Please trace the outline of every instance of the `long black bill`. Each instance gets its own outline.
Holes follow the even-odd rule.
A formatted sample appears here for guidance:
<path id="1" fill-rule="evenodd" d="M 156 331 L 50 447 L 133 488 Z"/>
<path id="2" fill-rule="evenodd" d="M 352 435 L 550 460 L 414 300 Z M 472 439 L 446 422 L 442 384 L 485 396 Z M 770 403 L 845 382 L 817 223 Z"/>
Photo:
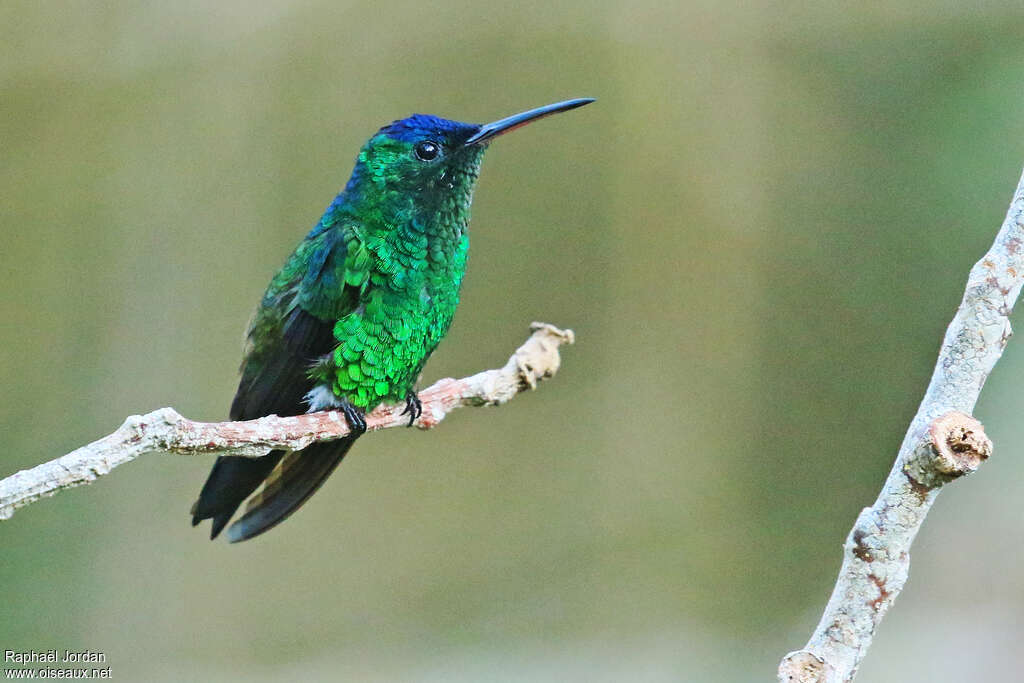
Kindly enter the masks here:
<path id="1" fill-rule="evenodd" d="M 464 144 L 469 145 L 485 142 L 497 136 L 507 133 L 531 122 L 547 116 L 577 108 L 595 101 L 595 98 L 577 98 L 540 107 L 510 116 L 481 126 L 479 130 L 466 140 Z"/>

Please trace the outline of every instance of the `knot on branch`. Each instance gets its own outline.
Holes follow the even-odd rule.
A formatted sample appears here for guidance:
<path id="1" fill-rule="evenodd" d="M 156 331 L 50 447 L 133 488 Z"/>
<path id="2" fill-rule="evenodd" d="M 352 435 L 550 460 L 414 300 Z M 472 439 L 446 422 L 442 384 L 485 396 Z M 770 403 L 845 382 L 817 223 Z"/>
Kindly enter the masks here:
<path id="1" fill-rule="evenodd" d="M 571 329 L 562 330 L 553 325 L 540 322 L 533 322 L 530 327 L 532 334 L 528 341 L 518 348 L 510 361 L 515 363 L 522 386 L 535 390 L 539 381 L 552 377 L 560 367 L 559 345 L 564 344 L 571 345 L 575 342 L 574 333 Z"/>
<path id="2" fill-rule="evenodd" d="M 931 438 L 931 446 L 934 452 L 934 464 L 937 471 L 952 477 L 958 477 L 975 471 L 992 453 L 993 445 L 985 433 L 983 425 L 974 417 L 958 411 L 951 411 L 934 420 L 929 427 L 929 434 Z"/>
<path id="3" fill-rule="evenodd" d="M 824 659 L 807 650 L 800 650 L 788 653 L 781 661 L 778 672 L 778 682 L 783 683 L 829 683 L 832 679 L 832 669 Z"/>
<path id="4" fill-rule="evenodd" d="M 948 411 L 932 421 L 923 435 L 919 444 L 909 456 L 903 468 L 915 492 L 923 500 L 929 492 L 957 478 L 975 471 L 991 454 L 993 446 L 985 433 L 983 425 L 974 417 L 959 411 Z"/>
<path id="5" fill-rule="evenodd" d="M 530 325 L 532 333 L 528 340 L 515 351 L 503 368 L 479 373 L 462 381 L 473 390 L 462 393 L 474 405 L 502 405 L 518 393 L 527 389 L 535 390 L 539 382 L 555 375 L 560 366 L 559 347 L 563 344 L 573 344 L 575 339 L 573 330 L 564 330 L 546 323 L 535 322 Z"/>

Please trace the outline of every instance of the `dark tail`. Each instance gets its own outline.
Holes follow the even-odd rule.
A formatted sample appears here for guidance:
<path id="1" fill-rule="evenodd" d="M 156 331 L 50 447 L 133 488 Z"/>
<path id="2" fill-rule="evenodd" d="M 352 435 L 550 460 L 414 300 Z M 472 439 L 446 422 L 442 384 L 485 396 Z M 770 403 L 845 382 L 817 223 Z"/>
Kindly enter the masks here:
<path id="1" fill-rule="evenodd" d="M 270 474 L 284 455 L 286 451 L 274 451 L 261 458 L 251 458 L 232 456 L 222 456 L 217 459 L 202 489 L 198 499 L 192 508 L 192 525 L 196 526 L 203 520 L 212 518 L 211 539 L 216 538 L 238 508 L 247 497 L 253 493 Z"/>
<path id="2" fill-rule="evenodd" d="M 270 472 L 263 489 L 249 501 L 244 515 L 231 525 L 228 531 L 228 540 L 233 543 L 246 540 L 267 531 L 288 517 L 316 492 L 341 461 L 355 440 L 355 437 L 310 445 L 301 451 L 290 453 L 283 458 L 278 466 Z"/>
<path id="3" fill-rule="evenodd" d="M 273 451 L 266 456 L 259 458 L 224 456 L 218 458 L 191 512 L 193 527 L 206 519 L 212 519 L 211 539 L 216 538 L 243 502 L 266 480 L 265 488 L 250 500 L 245 513 L 228 531 L 230 542 L 242 541 L 262 533 L 282 521 L 303 504 L 322 484 L 342 459 L 355 439 L 347 438 L 312 445 L 298 452 Z"/>

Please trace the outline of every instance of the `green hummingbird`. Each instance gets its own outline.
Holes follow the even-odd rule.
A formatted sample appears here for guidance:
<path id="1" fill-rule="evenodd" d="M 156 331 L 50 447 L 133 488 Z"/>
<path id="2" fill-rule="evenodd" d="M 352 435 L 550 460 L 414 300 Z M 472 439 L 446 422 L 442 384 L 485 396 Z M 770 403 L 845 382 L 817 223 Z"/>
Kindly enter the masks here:
<path id="1" fill-rule="evenodd" d="M 364 414 L 383 402 L 405 402 L 410 426 L 422 411 L 414 387 L 423 366 L 451 325 L 467 263 L 469 210 L 484 151 L 492 139 L 540 118 L 589 104 L 591 97 L 550 104 L 480 126 L 419 114 L 385 125 L 362 147 L 349 181 L 270 283 L 249 326 L 239 385 L 230 410 L 231 420 L 248 420 L 272 414 L 287 416 L 326 410 L 342 411 L 352 433 L 339 440 L 314 444 L 295 452 L 275 450 L 260 458 L 219 456 L 192 510 L 192 524 L 212 519 L 211 539 L 216 538 L 241 504 L 263 483 L 263 488 L 250 499 L 245 512 L 227 531 L 230 542 L 242 541 L 263 533 L 292 514 L 320 487 L 366 428 Z"/>

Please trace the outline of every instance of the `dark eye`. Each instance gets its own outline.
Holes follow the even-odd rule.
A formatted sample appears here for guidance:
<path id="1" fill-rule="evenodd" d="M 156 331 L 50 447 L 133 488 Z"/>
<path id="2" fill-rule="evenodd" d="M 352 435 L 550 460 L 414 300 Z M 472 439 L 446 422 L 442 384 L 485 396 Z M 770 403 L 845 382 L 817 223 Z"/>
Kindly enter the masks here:
<path id="1" fill-rule="evenodd" d="M 423 141 L 417 144 L 414 150 L 416 157 L 423 161 L 431 161 L 438 157 L 440 153 L 440 147 L 437 143 L 427 140 L 429 141 Z"/>

